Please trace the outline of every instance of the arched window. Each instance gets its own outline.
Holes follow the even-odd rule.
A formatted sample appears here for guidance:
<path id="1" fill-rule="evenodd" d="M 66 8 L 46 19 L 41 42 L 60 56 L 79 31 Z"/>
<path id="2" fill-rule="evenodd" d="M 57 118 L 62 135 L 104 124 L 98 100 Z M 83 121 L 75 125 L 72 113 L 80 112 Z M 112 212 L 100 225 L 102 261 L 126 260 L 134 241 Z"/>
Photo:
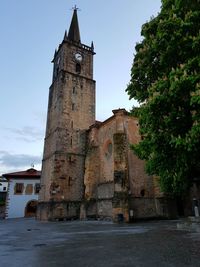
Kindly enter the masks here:
<path id="1" fill-rule="evenodd" d="M 79 75 L 81 72 L 81 66 L 78 62 L 76 65 L 76 71 Z"/>

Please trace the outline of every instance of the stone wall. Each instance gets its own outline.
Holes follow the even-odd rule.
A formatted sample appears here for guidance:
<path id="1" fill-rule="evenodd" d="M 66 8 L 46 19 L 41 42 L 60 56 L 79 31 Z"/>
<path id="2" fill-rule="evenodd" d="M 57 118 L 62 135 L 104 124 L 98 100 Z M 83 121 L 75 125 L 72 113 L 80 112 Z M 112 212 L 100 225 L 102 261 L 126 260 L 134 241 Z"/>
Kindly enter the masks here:
<path id="1" fill-rule="evenodd" d="M 97 199 L 97 186 L 100 178 L 100 154 L 98 140 L 98 129 L 94 127 L 89 131 L 88 138 L 86 148 L 85 169 L 84 176 L 84 181 L 85 193 L 84 198 L 87 200 L 93 199 Z"/>
<path id="2" fill-rule="evenodd" d="M 84 196 L 84 177 L 86 146 L 86 132 L 95 121 L 95 82 L 93 79 L 93 54 L 92 50 L 88 49 L 81 45 L 79 47 L 83 56 L 83 60 L 80 64 L 81 71 L 77 73 L 76 64 L 74 56 L 77 51 L 77 45 L 69 42 L 63 42 L 55 56 L 53 61 L 54 65 L 53 80 L 49 93 L 49 97 L 47 121 L 43 161 L 42 165 L 41 188 L 38 207 L 41 210 L 48 206 L 43 205 L 40 203 L 52 202 L 56 202 L 56 209 L 64 210 L 64 217 L 67 213 L 63 203 L 69 201 L 73 202 L 81 201 Z M 57 205 L 60 200 L 60 209 Z M 51 211 L 46 213 L 54 215 Z"/>
<path id="3" fill-rule="evenodd" d="M 118 132 L 113 135 L 114 142 L 114 187 L 113 208 L 113 221 L 117 221 L 119 216 L 122 216 L 123 219 L 128 222 L 129 220 L 129 207 L 128 198 L 129 188 L 128 171 L 127 150 L 127 137 L 125 133 L 123 132 Z M 118 120 L 119 122 L 119 117 Z"/>
<path id="4" fill-rule="evenodd" d="M 128 165 L 129 175 L 130 191 L 132 196 L 137 197 L 145 196 L 148 197 L 154 197 L 154 184 L 153 177 L 150 176 L 145 173 L 145 162 L 141 160 L 135 155 L 133 151 L 130 147 L 131 144 L 138 144 L 141 139 L 141 137 L 139 131 L 139 126 L 137 118 L 130 116 L 126 116 L 125 125 L 126 125 L 125 130 L 127 136 L 128 144 Z"/>
<path id="5" fill-rule="evenodd" d="M 133 210 L 133 218 L 150 218 L 157 217 L 157 215 L 155 203 L 155 199 L 153 198 L 141 198 L 137 197 L 139 198 L 132 198 L 130 201 L 130 210 Z"/>
<path id="6" fill-rule="evenodd" d="M 141 138 L 139 132 L 139 126 L 136 118 L 128 115 L 126 111 L 122 109 L 112 111 L 115 114 L 103 123 L 98 123 L 91 128 L 88 134 L 88 142 L 85 166 L 84 185 L 85 183 L 85 196 L 86 200 L 95 199 L 98 206 L 92 205 L 97 211 L 97 215 L 100 216 L 112 217 L 116 221 L 119 216 L 123 216 L 124 220 L 129 221 L 129 210 L 134 208 L 134 213 L 137 218 L 142 217 L 152 217 L 163 216 L 163 206 L 159 201 L 155 200 L 155 197 L 162 198 L 156 178 L 149 176 L 145 173 L 145 163 L 134 154 L 130 147 L 131 144 L 135 144 L 139 142 Z"/>
<path id="7" fill-rule="evenodd" d="M 99 184 L 98 183 L 97 189 L 97 193 L 98 199 L 111 199 L 113 197 L 114 193 L 114 183 L 112 182 L 107 182 Z"/>
<path id="8" fill-rule="evenodd" d="M 140 219 L 161 218 L 168 218 L 168 219 L 172 218 L 176 218 L 177 215 L 176 204 L 175 200 L 161 197 L 162 198 L 138 197 L 131 197 L 130 200 L 129 204 L 129 208 L 133 211 L 133 219 Z"/>
<path id="9" fill-rule="evenodd" d="M 105 218 L 103 219 L 108 218 L 112 219 L 113 215 L 112 213 L 113 211 L 112 200 L 110 199 L 101 199 L 103 200 L 98 200 L 97 204 L 98 218 Z"/>
<path id="10" fill-rule="evenodd" d="M 48 221 L 64 220 L 79 219 L 80 215 L 80 210 L 81 202 L 74 201 L 60 201 L 58 202 L 54 201 L 50 201 L 48 202 L 40 202 L 40 205 L 38 206 L 37 213 L 37 218 L 41 220 Z"/>

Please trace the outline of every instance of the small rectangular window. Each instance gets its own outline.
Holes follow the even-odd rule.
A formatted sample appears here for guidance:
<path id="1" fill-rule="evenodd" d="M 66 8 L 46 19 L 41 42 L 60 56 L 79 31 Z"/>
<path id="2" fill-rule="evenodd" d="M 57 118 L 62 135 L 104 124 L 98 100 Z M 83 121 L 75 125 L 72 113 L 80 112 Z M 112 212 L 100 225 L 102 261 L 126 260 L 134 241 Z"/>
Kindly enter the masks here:
<path id="1" fill-rule="evenodd" d="M 76 65 L 76 71 L 79 75 L 81 72 L 81 66 L 78 62 Z"/>
<path id="2" fill-rule="evenodd" d="M 6 187 L 3 187 L 3 191 L 6 191 Z"/>
<path id="3" fill-rule="evenodd" d="M 76 90 L 76 88 L 74 86 L 72 92 L 73 90 L 73 94 L 75 94 Z"/>
<path id="4" fill-rule="evenodd" d="M 33 185 L 32 184 L 28 184 L 26 185 L 25 194 L 30 195 L 33 193 Z"/>
<path id="5" fill-rule="evenodd" d="M 73 139 L 72 136 L 70 142 L 72 148 L 73 143 Z"/>
<path id="6" fill-rule="evenodd" d="M 38 194 L 40 190 L 40 185 L 41 184 L 37 183 L 35 185 L 35 194 Z"/>
<path id="7" fill-rule="evenodd" d="M 75 110 L 75 105 L 76 104 L 72 103 L 72 110 Z"/>
<path id="8" fill-rule="evenodd" d="M 68 180 L 68 186 L 72 186 L 72 177 L 69 177 Z"/>
<path id="9" fill-rule="evenodd" d="M 15 188 L 15 194 L 22 194 L 23 192 L 24 184 L 22 183 L 16 183 Z"/>

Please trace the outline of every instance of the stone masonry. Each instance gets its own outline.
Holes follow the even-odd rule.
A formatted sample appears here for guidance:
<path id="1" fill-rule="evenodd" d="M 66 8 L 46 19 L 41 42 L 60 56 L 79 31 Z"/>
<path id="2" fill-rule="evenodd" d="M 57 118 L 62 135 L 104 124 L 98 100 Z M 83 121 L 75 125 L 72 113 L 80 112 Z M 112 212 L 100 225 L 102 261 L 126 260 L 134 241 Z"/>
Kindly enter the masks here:
<path id="1" fill-rule="evenodd" d="M 75 7 L 68 35 L 66 32 L 63 41 L 55 52 L 53 60 L 54 67 L 53 72 L 53 80 L 49 90 L 49 98 L 43 160 L 42 164 L 41 187 L 37 214 L 37 218 L 41 220 L 62 220 L 76 218 L 111 218 L 115 221 L 123 220 L 128 221 L 134 218 L 169 217 L 171 213 L 168 208 L 168 202 L 159 191 L 155 177 L 151 177 L 145 174 L 144 163 L 135 156 L 130 148 L 130 144 L 137 144 L 140 140 L 139 127 L 137 118 L 133 117 L 124 109 L 113 110 L 113 116 L 103 122 L 95 121 L 95 82 L 93 78 L 93 66 L 94 46 L 87 46 L 81 43 L 77 14 Z"/>

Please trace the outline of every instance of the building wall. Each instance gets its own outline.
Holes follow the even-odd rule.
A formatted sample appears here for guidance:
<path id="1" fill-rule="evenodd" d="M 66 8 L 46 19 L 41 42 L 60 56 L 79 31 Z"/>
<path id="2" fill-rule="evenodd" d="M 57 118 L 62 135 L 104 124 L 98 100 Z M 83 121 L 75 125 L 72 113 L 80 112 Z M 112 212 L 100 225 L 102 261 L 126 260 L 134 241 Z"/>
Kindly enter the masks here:
<path id="1" fill-rule="evenodd" d="M 148 176 L 145 172 L 145 163 L 136 156 L 130 147 L 131 144 L 137 144 L 140 140 L 139 127 L 137 118 L 130 116 L 124 109 L 114 110 L 114 115 L 104 122 L 94 124 L 87 132 L 87 137 L 84 137 L 81 142 L 77 142 L 74 147 L 78 149 L 83 149 L 86 156 L 81 158 L 77 153 L 56 154 L 52 157 L 46 160 L 46 162 L 53 159 L 54 163 L 48 166 L 43 163 L 43 168 L 47 168 L 45 172 L 46 176 L 50 170 L 54 176 L 54 182 L 49 183 L 49 190 L 50 194 L 54 199 L 47 204 L 41 201 L 40 218 L 49 220 L 65 218 L 68 219 L 81 217 L 82 219 L 87 217 L 96 218 L 101 218 L 110 217 L 116 222 L 120 217 L 129 222 L 131 212 L 134 218 L 170 217 L 170 212 L 167 201 L 165 201 L 159 189 L 156 177 Z M 84 186 L 82 183 L 81 173 L 84 173 Z M 66 202 L 59 202 L 61 195 Z M 68 176 L 73 177 L 69 185 Z M 45 204 L 47 212 L 44 212 Z M 76 189 L 81 188 L 81 190 Z"/>
<path id="2" fill-rule="evenodd" d="M 141 160 L 134 154 L 132 149 L 130 148 L 130 144 L 138 144 L 141 139 L 141 137 L 139 133 L 139 126 L 137 118 L 135 118 L 131 116 L 126 116 L 125 121 L 125 131 L 127 136 L 127 140 L 128 144 L 129 144 L 127 154 L 128 152 L 128 165 L 129 173 L 130 191 L 132 196 L 137 197 L 154 197 L 154 182 L 153 177 L 146 174 L 145 171 L 145 162 Z"/>
<path id="3" fill-rule="evenodd" d="M 135 218 L 147 218 L 168 215 L 168 213 L 162 211 L 166 209 L 166 204 L 162 200 L 162 195 L 159 189 L 156 177 L 148 176 L 145 172 L 145 163 L 136 156 L 130 147 L 131 144 L 136 144 L 140 141 L 141 137 L 139 133 L 139 127 L 137 118 L 130 116 L 124 109 L 114 110 L 114 116 L 102 123 L 98 123 L 91 128 L 88 134 L 88 147 L 86 156 L 84 181 L 85 187 L 85 198 L 88 202 L 89 211 L 90 216 L 93 215 L 91 211 L 96 212 L 97 217 L 111 217 L 116 221 L 119 215 L 123 217 L 128 222 L 129 218 L 130 209 Z"/>
<path id="4" fill-rule="evenodd" d="M 38 200 L 38 194 L 35 194 L 35 185 L 36 183 L 40 183 L 40 179 L 18 179 L 11 178 L 9 181 L 8 191 L 6 205 L 6 218 L 17 218 L 24 217 L 25 215 L 25 209 L 28 202 L 32 200 Z M 15 194 L 15 189 L 16 183 L 23 183 L 24 185 L 22 194 Z M 29 192 L 27 185 L 32 185 L 33 190 L 31 194 L 30 191 Z"/>
<path id="5" fill-rule="evenodd" d="M 0 181 L 0 192 L 7 192 L 8 184 L 8 182 L 6 181 Z"/>
<path id="6" fill-rule="evenodd" d="M 116 121 L 112 120 L 104 125 L 102 125 L 99 129 L 98 125 L 90 129 L 88 136 L 87 153 L 85 163 L 85 173 L 84 177 L 85 193 L 85 198 L 88 200 L 95 198 L 95 199 L 100 198 L 101 200 L 101 194 L 97 193 L 99 192 L 98 188 L 101 184 L 105 184 L 113 181 L 113 135 L 116 130 Z"/>

